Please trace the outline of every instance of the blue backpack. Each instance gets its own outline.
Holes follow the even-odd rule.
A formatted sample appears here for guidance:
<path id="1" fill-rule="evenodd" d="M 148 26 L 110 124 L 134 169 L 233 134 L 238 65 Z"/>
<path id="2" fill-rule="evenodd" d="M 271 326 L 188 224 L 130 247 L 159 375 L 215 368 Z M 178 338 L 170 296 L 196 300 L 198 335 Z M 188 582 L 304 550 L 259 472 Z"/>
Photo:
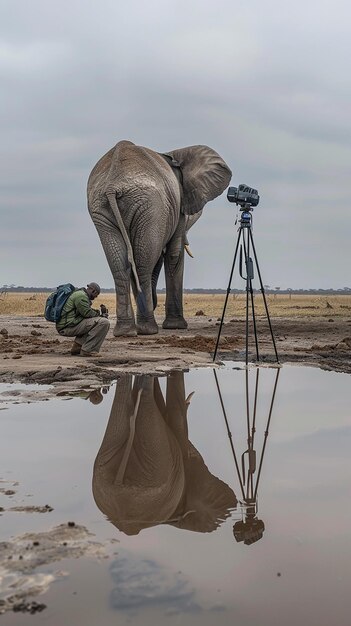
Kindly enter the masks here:
<path id="1" fill-rule="evenodd" d="M 75 288 L 72 284 L 68 283 L 57 287 L 56 291 L 50 294 L 46 301 L 44 315 L 46 320 L 55 323 L 59 321 L 61 317 L 63 307 L 66 302 L 68 298 L 73 292 Z"/>

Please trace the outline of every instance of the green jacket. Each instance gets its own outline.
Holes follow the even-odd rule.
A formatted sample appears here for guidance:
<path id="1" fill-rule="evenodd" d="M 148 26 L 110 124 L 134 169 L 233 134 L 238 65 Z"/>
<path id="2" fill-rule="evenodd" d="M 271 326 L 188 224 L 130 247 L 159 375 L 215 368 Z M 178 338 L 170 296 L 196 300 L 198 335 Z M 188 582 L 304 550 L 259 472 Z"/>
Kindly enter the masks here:
<path id="1" fill-rule="evenodd" d="M 80 323 L 83 319 L 100 316 L 99 310 L 93 309 L 91 307 L 91 302 L 85 289 L 81 288 L 74 291 L 68 298 L 63 308 L 60 320 L 57 322 L 56 327 L 58 331 L 66 327 L 74 326 Z"/>

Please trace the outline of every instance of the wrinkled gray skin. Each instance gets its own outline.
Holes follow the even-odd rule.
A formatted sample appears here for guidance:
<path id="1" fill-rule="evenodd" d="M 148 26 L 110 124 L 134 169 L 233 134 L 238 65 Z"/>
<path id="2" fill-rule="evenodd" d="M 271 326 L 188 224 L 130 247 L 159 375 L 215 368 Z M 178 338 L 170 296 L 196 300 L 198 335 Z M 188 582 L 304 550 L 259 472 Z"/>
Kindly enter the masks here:
<path id="1" fill-rule="evenodd" d="M 187 414 L 190 398 L 185 398 L 184 377 L 183 372 L 172 372 L 168 378 L 165 402 L 157 377 L 137 376 L 133 386 L 131 374 L 118 381 L 109 420 L 103 441 L 95 461 L 93 475 L 93 493 L 96 504 L 100 509 L 117 528 L 129 535 L 138 534 L 142 529 L 165 523 L 184 529 L 200 532 L 210 532 L 216 529 L 237 505 L 235 494 L 228 485 L 210 473 L 201 456 L 188 439 Z"/>
<path id="2" fill-rule="evenodd" d="M 101 158 L 92 170 L 88 182 L 88 208 L 97 230 L 115 282 L 117 321 L 113 335 L 153 334 L 159 332 L 153 312 L 156 306 L 156 284 L 163 262 L 165 266 L 166 288 L 166 317 L 162 326 L 169 329 L 186 328 L 187 324 L 184 318 L 182 301 L 183 289 L 184 249 L 187 232 L 199 217 L 205 204 L 220 195 L 228 185 L 231 177 L 231 171 L 219 155 L 207 146 L 193 146 L 162 154 L 126 141 L 121 141 Z M 135 321 L 130 295 L 131 286 L 137 302 L 137 325 Z"/>

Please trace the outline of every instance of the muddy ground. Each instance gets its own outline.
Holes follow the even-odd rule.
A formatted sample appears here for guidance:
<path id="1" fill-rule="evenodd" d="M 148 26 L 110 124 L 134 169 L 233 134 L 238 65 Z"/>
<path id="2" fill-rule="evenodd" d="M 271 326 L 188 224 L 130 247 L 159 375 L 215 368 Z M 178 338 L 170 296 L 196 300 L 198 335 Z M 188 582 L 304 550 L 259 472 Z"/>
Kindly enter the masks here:
<path id="1" fill-rule="evenodd" d="M 113 337 L 114 319 L 111 319 L 111 328 L 104 344 L 99 358 L 84 358 L 70 355 L 71 339 L 63 338 L 57 334 L 54 325 L 38 317 L 0 316 L 0 382 L 13 383 L 38 383 L 52 385 L 51 389 L 43 393 L 32 388 L 3 392 L 0 397 L 3 402 L 17 395 L 19 401 L 29 401 L 90 390 L 116 379 L 124 372 L 148 374 L 165 374 L 172 369 L 185 369 L 195 367 L 211 366 L 213 362 L 213 353 L 219 328 L 219 320 L 200 316 L 188 319 L 188 329 L 173 331 L 160 329 L 159 335 L 118 338 Z M 271 318 L 280 363 L 293 362 L 343 372 L 351 372 L 351 318 L 306 318 Z M 227 360 L 241 361 L 245 360 L 245 321 L 241 319 L 225 320 L 222 330 L 216 363 Z M 262 362 L 275 363 L 275 353 L 266 318 L 257 320 L 260 356 Z M 255 361 L 255 347 L 252 332 L 250 338 L 250 361 Z"/>
<path id="2" fill-rule="evenodd" d="M 57 335 L 54 325 L 38 317 L 0 316 L 0 383 L 16 383 L 0 390 L 0 410 L 7 409 L 8 403 L 42 401 L 57 397 L 63 398 L 78 395 L 98 403 L 102 397 L 100 389 L 126 372 L 163 375 L 173 369 L 213 366 L 213 353 L 219 329 L 219 320 L 200 316 L 188 319 L 188 330 L 166 331 L 161 328 L 158 335 L 127 338 L 113 338 L 114 319 L 99 358 L 84 358 L 70 355 L 71 340 Z M 33 614 L 46 610 L 46 604 L 35 599 L 50 588 L 53 581 L 68 575 L 66 571 L 57 569 L 57 563 L 63 559 L 85 556 L 103 559 L 111 552 L 108 546 L 95 541 L 88 528 L 69 521 L 39 533 L 24 533 L 1 542 L 0 571 L 2 586 L 0 597 L 0 617 L 10 611 Z M 342 372 L 351 372 L 351 319 L 306 317 L 302 318 L 271 318 L 280 363 L 292 362 Z M 245 361 L 245 321 L 241 319 L 226 320 L 222 330 L 217 361 L 218 366 L 226 360 Z M 0 495 L 5 497 L 6 507 L 0 507 L 0 516 L 14 512 L 24 515 L 50 514 L 55 504 L 23 505 L 15 499 L 19 483 L 0 478 Z M 276 364 L 274 348 L 266 319 L 257 319 L 257 327 L 261 360 L 268 364 Z M 251 331 L 250 338 L 250 361 L 255 361 L 255 347 Z M 53 567 L 50 573 L 41 570 L 44 565 Z"/>

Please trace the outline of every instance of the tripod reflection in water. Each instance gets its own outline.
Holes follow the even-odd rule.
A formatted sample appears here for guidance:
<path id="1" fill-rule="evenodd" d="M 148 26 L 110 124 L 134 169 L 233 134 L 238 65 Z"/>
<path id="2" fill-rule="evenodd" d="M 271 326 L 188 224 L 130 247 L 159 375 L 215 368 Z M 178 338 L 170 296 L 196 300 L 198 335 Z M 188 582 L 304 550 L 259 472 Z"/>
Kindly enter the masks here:
<path id="1" fill-rule="evenodd" d="M 239 463 L 220 388 L 217 372 L 213 370 L 228 436 L 241 491 L 242 499 L 239 503 L 241 509 L 242 519 L 235 523 L 233 529 L 235 539 L 239 542 L 243 542 L 247 545 L 254 543 L 263 537 L 265 528 L 263 520 L 258 519 L 258 490 L 262 467 L 267 441 L 280 370 L 277 367 L 272 395 L 263 440 L 261 454 L 259 461 L 258 470 L 256 476 L 257 462 L 255 443 L 255 438 L 257 422 L 257 412 L 260 368 L 256 368 L 255 386 L 253 408 L 251 413 L 249 386 L 249 371 L 246 367 L 245 374 L 246 427 L 247 435 L 247 448 L 241 455 L 241 463 Z"/>
<path id="2" fill-rule="evenodd" d="M 118 529 L 129 535 L 138 534 L 141 530 L 160 524 L 169 524 L 178 528 L 200 532 L 212 532 L 226 519 L 237 506 L 236 496 L 229 486 L 210 472 L 200 454 L 188 438 L 187 413 L 193 393 L 186 397 L 183 372 L 175 371 L 167 377 L 165 398 L 162 392 L 158 378 L 149 376 L 137 376 L 127 375 L 118 381 L 106 431 L 94 464 L 93 477 L 93 494 L 97 506 Z"/>

